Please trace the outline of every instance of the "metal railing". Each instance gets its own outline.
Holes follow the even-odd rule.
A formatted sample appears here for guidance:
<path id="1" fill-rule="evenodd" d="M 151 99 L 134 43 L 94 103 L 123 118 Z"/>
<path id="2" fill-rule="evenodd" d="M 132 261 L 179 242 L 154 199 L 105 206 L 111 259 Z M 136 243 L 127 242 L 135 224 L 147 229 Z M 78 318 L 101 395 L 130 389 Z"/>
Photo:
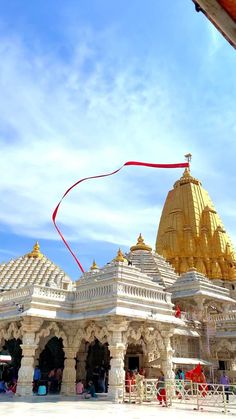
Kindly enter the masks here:
<path id="1" fill-rule="evenodd" d="M 175 405 L 184 406 L 196 410 L 220 411 L 224 413 L 235 410 L 236 415 L 236 384 L 224 385 L 221 384 L 195 383 L 191 381 L 175 380 L 167 380 L 164 382 L 157 379 L 145 379 L 137 384 L 131 380 L 126 380 L 124 386 L 124 391 L 123 398 L 124 402 L 133 403 L 140 403 L 153 402 L 168 407 Z"/>

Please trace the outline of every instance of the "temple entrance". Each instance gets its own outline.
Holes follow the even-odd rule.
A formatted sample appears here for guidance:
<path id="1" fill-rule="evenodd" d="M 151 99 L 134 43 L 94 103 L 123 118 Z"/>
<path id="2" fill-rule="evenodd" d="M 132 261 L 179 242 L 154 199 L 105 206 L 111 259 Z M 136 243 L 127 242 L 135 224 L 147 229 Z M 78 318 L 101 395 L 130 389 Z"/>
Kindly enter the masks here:
<path id="1" fill-rule="evenodd" d="M 11 382 L 16 380 L 17 382 L 18 376 L 18 372 L 20 368 L 21 364 L 22 355 L 22 351 L 21 347 L 22 341 L 19 339 L 12 338 L 14 339 L 7 340 L 4 344 L 1 351 L 0 350 L 1 355 L 10 355 L 12 360 L 7 363 L 2 363 L 0 366 L 0 376 L 6 383 Z"/>
<path id="2" fill-rule="evenodd" d="M 64 366 L 64 360 L 65 358 L 63 348 L 63 343 L 62 338 L 53 337 L 49 341 L 40 355 L 39 358 L 38 366 L 41 372 L 41 377 L 40 382 L 46 385 L 48 393 L 60 393 L 62 378 L 62 374 Z"/>
<path id="3" fill-rule="evenodd" d="M 108 343 L 103 344 L 96 339 L 88 346 L 87 358 L 86 363 L 86 382 L 93 381 L 95 388 L 96 392 L 99 393 L 108 392 L 108 372 L 110 368 L 110 352 L 108 348 Z"/>
<path id="4" fill-rule="evenodd" d="M 126 354 L 125 357 L 125 370 L 128 371 L 136 371 L 134 370 L 140 371 L 140 369 L 143 369 L 143 352 L 142 345 L 134 344 L 129 344 L 127 348 Z"/>

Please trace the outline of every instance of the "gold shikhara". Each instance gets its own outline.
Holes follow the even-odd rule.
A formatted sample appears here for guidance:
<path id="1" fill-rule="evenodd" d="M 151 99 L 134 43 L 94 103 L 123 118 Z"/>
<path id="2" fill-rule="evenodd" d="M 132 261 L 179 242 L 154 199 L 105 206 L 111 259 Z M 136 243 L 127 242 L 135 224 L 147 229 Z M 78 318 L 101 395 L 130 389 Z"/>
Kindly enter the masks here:
<path id="1" fill-rule="evenodd" d="M 168 194 L 162 213 L 156 241 L 156 252 L 164 256 L 173 266 L 177 273 L 181 274 L 193 268 L 202 273 L 211 279 L 236 280 L 236 257 L 229 237 L 225 230 L 222 222 L 207 192 L 202 186 L 200 181 L 191 175 L 189 168 L 186 168 L 180 179 L 176 181 L 173 188 Z M 185 156 L 190 162 L 192 154 L 189 153 Z"/>

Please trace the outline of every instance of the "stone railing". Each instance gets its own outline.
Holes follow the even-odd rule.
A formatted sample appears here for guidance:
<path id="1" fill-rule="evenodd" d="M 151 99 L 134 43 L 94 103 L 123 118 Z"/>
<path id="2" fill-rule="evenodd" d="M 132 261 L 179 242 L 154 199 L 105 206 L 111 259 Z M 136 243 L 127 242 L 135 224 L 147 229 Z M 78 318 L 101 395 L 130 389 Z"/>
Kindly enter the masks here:
<path id="1" fill-rule="evenodd" d="M 58 301 L 70 301 L 74 300 L 74 296 L 73 292 L 68 291 L 64 290 L 50 288 L 35 286 L 33 288 L 33 292 L 32 296 L 34 297 L 34 296 L 46 298 Z"/>
<path id="2" fill-rule="evenodd" d="M 139 304 L 144 301 L 148 305 L 162 308 L 166 306 L 169 308 L 171 307 L 171 295 L 162 291 L 158 286 L 156 290 L 154 285 L 146 286 L 142 284 L 130 284 L 127 282 L 115 279 L 112 280 L 100 281 L 81 284 L 75 291 L 70 291 L 35 285 L 4 292 L 0 294 L 0 303 L 27 302 L 40 299 L 42 302 L 46 300 L 53 301 L 60 303 L 75 304 L 77 308 L 82 307 L 91 306 L 91 302 L 95 301 L 100 304 L 100 302 L 105 305 L 111 303 L 117 304 L 117 300 L 120 300 Z"/>
<path id="3" fill-rule="evenodd" d="M 69 292 L 64 290 L 49 288 L 41 286 L 37 286 L 33 285 L 35 286 L 31 286 L 10 291 L 5 292 L 0 294 L 0 301 L 1 303 L 20 300 L 24 300 L 28 297 L 40 297 L 52 300 L 61 301 L 70 301 L 74 298 L 73 297 L 72 293 Z"/>
<path id="4" fill-rule="evenodd" d="M 223 313 L 210 315 L 209 318 L 211 321 L 216 322 L 232 321 L 236 321 L 236 311 L 232 311 L 232 312 Z"/>
<path id="5" fill-rule="evenodd" d="M 93 300 L 105 300 L 118 297 L 123 299 L 139 301 L 144 301 L 156 304 L 158 303 L 162 305 L 167 303 L 171 305 L 171 299 L 170 295 L 165 293 L 160 290 L 156 290 L 152 288 L 147 288 L 133 284 L 131 285 L 114 280 L 112 280 L 107 283 L 100 283 L 92 284 L 90 283 L 89 287 L 84 284 L 75 291 L 73 292 L 74 296 L 74 300 L 75 304 L 77 301 L 83 303 L 90 302 Z"/>
<path id="6" fill-rule="evenodd" d="M 85 302 L 86 302 L 99 298 L 105 298 L 113 296 L 113 288 L 112 284 L 106 285 L 102 284 L 102 285 L 91 286 L 88 288 L 79 289 L 73 292 L 74 296 L 74 301 Z"/>
<path id="7" fill-rule="evenodd" d="M 0 294 L 0 302 L 2 303 L 10 301 L 16 301 L 14 300 L 24 299 L 30 296 L 32 296 L 33 292 L 33 286 L 29 286 L 31 287 L 27 287 L 13 290 L 4 292 Z"/>
<path id="8" fill-rule="evenodd" d="M 117 289 L 117 295 L 120 296 L 124 296 L 129 298 L 131 297 L 140 299 L 145 300 L 153 301 L 157 301 L 161 303 L 170 303 L 171 301 L 168 294 L 165 293 L 158 290 L 155 290 L 146 288 L 139 286 L 124 284 L 118 284 Z"/>

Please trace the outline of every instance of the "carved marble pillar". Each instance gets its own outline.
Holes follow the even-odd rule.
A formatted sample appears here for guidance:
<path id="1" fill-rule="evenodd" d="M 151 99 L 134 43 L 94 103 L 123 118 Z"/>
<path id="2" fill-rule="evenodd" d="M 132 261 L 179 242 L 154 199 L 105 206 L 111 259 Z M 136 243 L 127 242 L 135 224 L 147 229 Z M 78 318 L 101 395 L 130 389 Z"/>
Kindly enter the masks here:
<path id="1" fill-rule="evenodd" d="M 77 354 L 77 364 L 76 379 L 80 379 L 85 380 L 86 378 L 86 366 L 87 354 L 86 347 L 85 343 L 83 343 L 80 348 L 79 352 Z"/>
<path id="2" fill-rule="evenodd" d="M 35 335 L 42 323 L 42 321 L 29 318 L 25 318 L 22 325 L 23 335 L 22 346 L 21 344 L 22 351 L 22 355 L 21 366 L 18 373 L 17 394 L 23 396 L 32 395 L 32 385 L 33 377 L 35 362 L 35 354 L 37 347 L 35 340 Z"/>
<path id="3" fill-rule="evenodd" d="M 160 349 L 158 348 L 157 339 L 153 339 L 150 341 L 151 340 L 147 340 L 146 346 L 143 359 L 144 363 L 143 364 L 145 373 L 145 377 L 148 378 L 150 377 L 152 369 L 150 363 L 156 360 L 157 364 L 160 362 Z"/>
<path id="4" fill-rule="evenodd" d="M 150 360 L 151 356 L 149 355 L 149 351 L 148 353 L 145 353 L 143 357 L 143 366 L 145 373 L 145 377 L 148 378 L 150 377 L 150 370 L 151 372 L 150 364 Z"/>
<path id="5" fill-rule="evenodd" d="M 118 323 L 109 323 L 108 329 L 111 333 L 109 348 L 111 358 L 110 365 L 109 378 L 109 382 L 108 395 L 109 399 L 117 403 L 123 402 L 123 391 L 125 379 L 124 358 L 126 350 L 126 346 L 124 341 L 123 332 L 127 330 L 128 324 L 126 321 Z"/>
<path id="6" fill-rule="evenodd" d="M 70 395 L 74 395 L 75 393 L 76 372 L 75 365 L 75 360 L 76 356 L 77 348 L 71 347 L 64 347 L 65 359 L 63 373 L 61 389 L 61 394 Z"/>
<path id="7" fill-rule="evenodd" d="M 171 338 L 173 334 L 172 332 L 168 331 L 163 331 L 162 330 L 161 335 L 163 338 L 164 348 L 161 352 L 161 367 L 163 371 L 165 378 L 165 379 L 170 380 L 175 378 L 175 375 L 173 369 L 173 363 L 172 359 L 174 351 L 173 350 L 171 344 Z"/>

